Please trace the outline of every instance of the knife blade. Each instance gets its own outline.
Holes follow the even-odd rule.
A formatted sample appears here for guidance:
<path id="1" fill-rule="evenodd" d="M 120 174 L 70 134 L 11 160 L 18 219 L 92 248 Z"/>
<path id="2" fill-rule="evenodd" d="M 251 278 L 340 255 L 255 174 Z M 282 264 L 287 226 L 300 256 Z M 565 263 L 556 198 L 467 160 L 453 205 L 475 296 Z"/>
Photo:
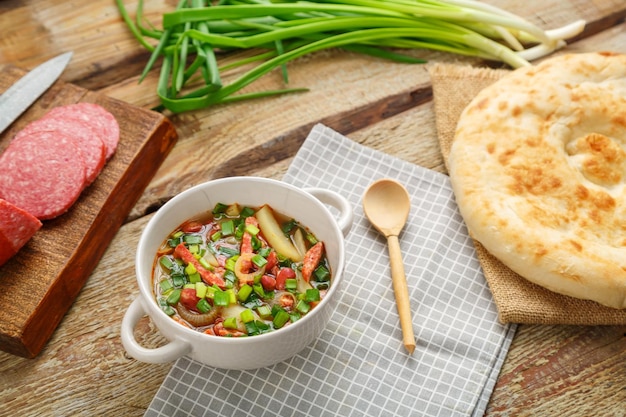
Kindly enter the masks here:
<path id="1" fill-rule="evenodd" d="M 0 96 L 0 134 L 10 125 L 46 91 L 58 78 L 62 73 L 71 59 L 73 52 L 67 52 L 49 60 L 41 64 L 26 74 L 16 82 Z"/>

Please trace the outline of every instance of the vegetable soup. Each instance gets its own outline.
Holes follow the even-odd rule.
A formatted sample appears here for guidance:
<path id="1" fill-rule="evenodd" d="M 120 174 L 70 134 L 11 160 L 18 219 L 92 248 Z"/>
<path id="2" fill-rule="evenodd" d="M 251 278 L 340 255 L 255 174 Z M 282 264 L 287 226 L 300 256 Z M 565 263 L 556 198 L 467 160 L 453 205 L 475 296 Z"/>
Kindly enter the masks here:
<path id="1" fill-rule="evenodd" d="M 153 282 L 157 301 L 165 313 L 184 326 L 212 335 L 229 337 L 258 335 L 285 327 L 304 316 L 319 303 L 329 289 L 331 273 L 323 245 L 308 228 L 276 212 L 268 204 L 261 207 L 243 207 L 238 204 L 227 205 L 219 203 L 205 216 L 187 221 L 169 235 L 160 248 L 155 259 Z"/>

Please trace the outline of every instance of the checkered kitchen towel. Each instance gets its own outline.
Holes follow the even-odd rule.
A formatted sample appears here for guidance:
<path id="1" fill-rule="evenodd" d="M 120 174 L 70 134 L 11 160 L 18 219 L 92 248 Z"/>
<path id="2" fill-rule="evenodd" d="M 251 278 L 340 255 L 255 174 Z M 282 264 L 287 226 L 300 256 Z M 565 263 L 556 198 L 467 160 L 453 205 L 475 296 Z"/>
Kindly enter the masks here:
<path id="1" fill-rule="evenodd" d="M 483 414 L 515 331 L 515 325 L 501 323 L 470 238 L 455 204 L 447 176 L 406 162 L 358 144 L 321 124 L 312 130 L 290 166 L 283 181 L 302 187 L 324 187 L 343 194 L 352 204 L 355 212 L 355 223 L 346 241 L 347 257 L 343 287 L 351 290 L 344 291 L 329 325 L 315 342 L 293 358 L 273 366 L 250 371 L 230 371 L 212 368 L 187 358 L 177 360 L 156 394 L 145 416 L 342 416 L 479 416 Z M 404 349 L 391 281 L 386 241 L 368 222 L 361 207 L 362 194 L 371 182 L 384 177 L 395 178 L 405 185 L 412 199 L 409 221 L 399 238 L 409 289 L 417 347 L 411 357 Z"/>

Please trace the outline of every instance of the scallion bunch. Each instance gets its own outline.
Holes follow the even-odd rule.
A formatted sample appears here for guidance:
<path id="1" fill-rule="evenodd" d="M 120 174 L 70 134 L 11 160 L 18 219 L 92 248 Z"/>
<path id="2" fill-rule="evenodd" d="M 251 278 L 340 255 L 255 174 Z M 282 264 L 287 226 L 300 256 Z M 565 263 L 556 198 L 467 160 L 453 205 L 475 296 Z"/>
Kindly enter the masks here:
<path id="1" fill-rule="evenodd" d="M 134 21 L 129 15 L 122 0 L 116 0 L 121 15 L 134 35 L 151 54 L 140 80 L 153 68 L 158 58 L 163 57 L 157 92 L 163 107 L 175 113 L 199 109 L 216 104 L 306 90 L 289 88 L 253 93 L 240 93 L 244 87 L 276 68 L 282 68 L 285 84 L 288 80 L 285 64 L 306 54 L 329 48 L 341 48 L 400 62 L 423 63 L 421 59 L 397 51 L 411 49 L 430 49 L 502 62 L 514 68 L 520 67 L 563 46 L 566 40 L 583 31 L 585 21 L 578 21 L 559 29 L 545 31 L 519 17 L 499 8 L 472 0 L 318 0 L 302 1 L 280 0 L 221 0 L 217 3 L 209 3 L 204 0 L 180 0 L 175 11 L 163 15 L 162 30 L 143 24 L 143 1 L 139 0 Z M 218 65 L 216 55 L 237 50 L 257 51 L 252 55 L 222 67 Z M 249 70 L 226 85 L 221 75 L 226 69 L 245 65 L 252 66 Z"/>

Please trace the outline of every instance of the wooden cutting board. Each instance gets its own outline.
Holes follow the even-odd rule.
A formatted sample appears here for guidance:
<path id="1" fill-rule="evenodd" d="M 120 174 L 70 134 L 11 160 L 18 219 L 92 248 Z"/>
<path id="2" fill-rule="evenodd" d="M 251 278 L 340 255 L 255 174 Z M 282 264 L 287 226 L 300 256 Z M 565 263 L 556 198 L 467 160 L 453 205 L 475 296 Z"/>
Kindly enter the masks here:
<path id="1" fill-rule="evenodd" d="M 68 212 L 52 220 L 44 221 L 41 229 L 18 253 L 0 268 L 0 350 L 27 358 L 35 357 L 42 349 L 71 305 L 139 197 L 175 143 L 178 135 L 168 119 L 159 113 L 135 107 L 122 102 L 58 80 L 52 87 L 0 136 L 0 153 L 4 151 L 14 135 L 28 123 L 40 117 L 53 107 L 81 102 L 92 102 L 103 106 L 115 116 L 120 126 L 120 141 L 117 150 L 94 183 L 84 190 L 80 198 Z M 0 67 L 0 94 L 27 72 L 12 66 Z M 94 312 L 94 320 L 106 320 Z M 115 277 L 111 277 L 113 286 Z"/>

